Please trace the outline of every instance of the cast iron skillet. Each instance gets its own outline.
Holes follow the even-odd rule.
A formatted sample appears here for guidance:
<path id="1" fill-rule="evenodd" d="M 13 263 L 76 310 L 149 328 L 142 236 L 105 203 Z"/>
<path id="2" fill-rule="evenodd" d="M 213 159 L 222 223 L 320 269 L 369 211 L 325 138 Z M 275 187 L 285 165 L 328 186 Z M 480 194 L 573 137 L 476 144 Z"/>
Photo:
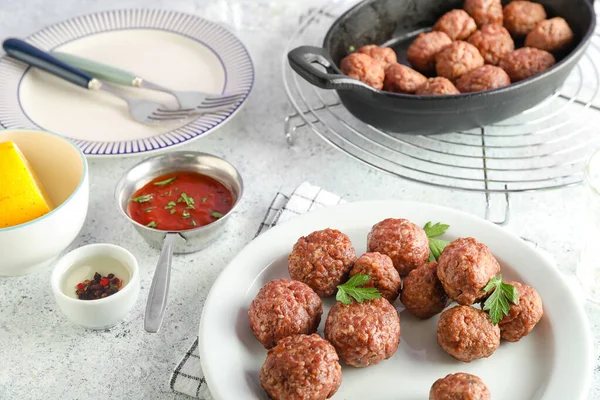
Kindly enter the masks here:
<path id="1" fill-rule="evenodd" d="M 572 47 L 554 67 L 544 73 L 504 88 L 477 93 L 448 96 L 420 96 L 399 94 L 375 90 L 362 82 L 344 76 L 337 67 L 352 45 L 356 48 L 371 43 L 390 46 L 396 51 L 400 62 L 409 65 L 404 58 L 406 49 L 418 33 L 431 29 L 436 20 L 449 10 L 462 7 L 464 0 L 365 0 L 345 13 L 334 22 L 325 37 L 323 47 L 301 46 L 288 53 L 289 64 L 297 73 L 313 85 L 326 89 L 335 89 L 345 107 L 360 120 L 377 128 L 396 133 L 428 134 L 467 130 L 502 120 L 520 113 L 532 107 L 551 95 L 560 87 L 582 56 L 590 42 L 596 25 L 593 7 L 589 0 L 534 0 L 544 5 L 549 17 L 558 16 L 565 18 L 573 30 L 576 38 Z"/>

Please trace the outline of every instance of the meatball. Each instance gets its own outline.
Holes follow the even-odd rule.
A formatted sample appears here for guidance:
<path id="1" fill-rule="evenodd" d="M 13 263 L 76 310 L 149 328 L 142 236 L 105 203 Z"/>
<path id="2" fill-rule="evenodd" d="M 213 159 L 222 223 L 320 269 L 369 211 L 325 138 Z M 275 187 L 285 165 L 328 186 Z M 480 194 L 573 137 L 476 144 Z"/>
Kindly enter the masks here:
<path id="1" fill-rule="evenodd" d="M 478 309 L 468 306 L 464 306 L 458 305 L 443 312 L 440 317 L 437 330 L 437 340 L 442 349 L 450 355 L 460 361 L 468 363 L 476 359 L 485 358 L 491 356 L 500 345 L 500 328 L 493 325 L 487 313 Z"/>
<path id="2" fill-rule="evenodd" d="M 491 394 L 488 388 L 479 377 L 471 374 L 462 373 L 450 374 L 443 378 L 437 380 L 433 385 L 430 391 L 429 400 L 491 400 Z"/>
<path id="3" fill-rule="evenodd" d="M 469 38 L 468 42 L 477 48 L 487 64 L 497 65 L 503 57 L 515 49 L 514 42 L 508 31 L 503 27 L 499 25 L 484 25 Z"/>
<path id="4" fill-rule="evenodd" d="M 378 252 L 386 255 L 390 257 L 396 269 L 401 276 L 408 274 L 410 271 L 426 263 L 429 256 L 429 243 L 428 238 L 424 230 L 406 219 L 395 219 L 389 218 L 378 223 L 373 226 L 367 238 L 367 246 L 369 252 Z"/>
<path id="5" fill-rule="evenodd" d="M 461 93 L 465 93 L 483 91 L 504 87 L 510 85 L 511 83 L 509 76 L 504 70 L 496 66 L 490 65 L 485 65 L 463 75 L 457 80 L 456 86 Z"/>
<path id="6" fill-rule="evenodd" d="M 503 25 L 503 12 L 501 0 L 465 0 L 464 5 L 465 10 L 474 20 L 479 27 L 489 24 L 494 24 Z"/>
<path id="7" fill-rule="evenodd" d="M 564 18 L 557 17 L 539 22 L 531 32 L 526 36 L 525 46 L 529 47 L 536 48 L 550 52 L 560 52 L 566 50 L 573 42 L 575 35 Z"/>
<path id="8" fill-rule="evenodd" d="M 359 303 L 354 301 L 350 304 L 345 304 L 338 302 L 332 307 L 327 316 L 325 328 L 325 336 L 335 348 L 341 360 L 346 364 L 353 367 L 365 367 L 376 364 L 391 357 L 397 350 L 400 340 L 400 320 L 395 308 L 384 297 L 379 299 L 369 300 Z"/>
<path id="9" fill-rule="evenodd" d="M 486 246 L 472 238 L 459 238 L 446 246 L 439 258 L 438 263 L 437 274 L 448 296 L 461 305 L 471 305 L 486 295 L 483 289 L 491 279 L 500 272 L 500 265 Z"/>
<path id="10" fill-rule="evenodd" d="M 542 300 L 536 290 L 528 285 L 517 282 L 508 282 L 516 288 L 519 296 L 519 301 L 517 305 L 510 303 L 510 309 L 509 314 L 504 316 L 502 320 L 500 320 L 499 325 L 502 339 L 515 343 L 530 333 L 543 316 Z"/>
<path id="11" fill-rule="evenodd" d="M 441 77 L 433 77 L 435 78 L 430 78 L 421 86 L 417 89 L 416 94 L 419 95 L 451 95 L 460 94 L 460 92 L 451 81 L 445 78 Z"/>
<path id="12" fill-rule="evenodd" d="M 378 253 L 365 253 L 355 261 L 353 268 L 350 273 L 350 277 L 360 273 L 371 277 L 371 279 L 361 287 L 373 287 L 377 288 L 381 295 L 391 303 L 395 301 L 399 294 L 401 289 L 401 279 L 398 271 L 394 268 L 392 260 L 386 255 Z"/>
<path id="13" fill-rule="evenodd" d="M 406 54 L 406 58 L 411 65 L 417 70 L 423 73 L 430 74 L 435 71 L 436 56 L 441 50 L 452 43 L 452 41 L 445 32 L 432 32 L 419 34 L 418 36 L 408 48 Z"/>
<path id="14" fill-rule="evenodd" d="M 324 400 L 333 396 L 340 386 L 342 379 L 342 373 L 339 359 L 334 347 L 328 342 L 316 334 L 308 335 L 299 334 L 287 337 L 283 339 L 273 348 L 269 350 L 259 375 L 260 383 L 271 399 L 276 400 Z"/>
<path id="15" fill-rule="evenodd" d="M 477 27 L 475 21 L 466 11 L 458 9 L 450 11 L 442 16 L 436 23 L 433 28 L 434 31 L 440 31 L 445 33 L 453 40 L 466 40 L 470 35 L 476 31 Z"/>
<path id="16" fill-rule="evenodd" d="M 396 54 L 392 48 L 386 47 L 380 47 L 376 45 L 366 45 L 357 50 L 359 51 L 357 52 L 371 56 L 374 59 L 382 62 L 386 65 L 388 64 L 397 62 L 397 58 Z"/>
<path id="17" fill-rule="evenodd" d="M 528 1 L 513 1 L 506 6 L 505 6 L 503 11 L 504 25 L 509 32 L 515 37 L 522 37 L 527 35 L 532 30 L 533 30 L 537 23 L 546 19 L 546 13 L 543 6 L 541 4 Z"/>
<path id="18" fill-rule="evenodd" d="M 301 282 L 288 279 L 281 279 L 268 282 L 259 292 L 252 302 L 248 312 L 251 328 L 257 338 L 267 349 L 276 345 L 278 341 L 288 336 L 301 333 L 308 334 L 316 332 L 323 312 L 321 299 L 309 286 Z"/>
<path id="19" fill-rule="evenodd" d="M 382 89 L 385 76 L 385 64 L 363 53 L 353 53 L 343 58 L 340 64 L 340 68 L 343 73 L 352 78 L 357 79 L 378 90 Z"/>
<path id="20" fill-rule="evenodd" d="M 426 82 L 427 78 L 418 72 L 404 65 L 398 63 L 388 64 L 385 70 L 385 77 L 383 89 L 387 91 L 410 94 L 414 94 L 418 87 L 419 87 Z"/>
<path id="21" fill-rule="evenodd" d="M 483 58 L 475 46 L 463 41 L 456 41 L 442 50 L 436 57 L 436 66 L 437 74 L 450 80 L 454 81 L 462 75 L 472 70 L 483 66 L 485 62 Z"/>
<path id="22" fill-rule="evenodd" d="M 336 292 L 337 288 L 346 278 L 356 259 L 355 251 L 349 238 L 338 230 L 326 229 L 314 232 L 305 237 L 301 237 L 296 243 L 288 258 L 288 270 L 291 278 L 303 282 L 313 289 L 319 296 L 324 297 L 331 296 Z"/>
<path id="23" fill-rule="evenodd" d="M 448 297 L 444 290 L 442 285 L 437 276 L 437 262 L 433 261 L 411 271 L 405 279 L 401 296 L 401 300 L 409 312 L 421 319 L 427 319 L 441 312 L 446 306 L 448 302 Z"/>
<path id="24" fill-rule="evenodd" d="M 513 83 L 522 80 L 529 78 L 545 71 L 553 66 L 556 62 L 554 56 L 546 51 L 528 47 L 524 47 L 507 54 L 505 58 L 499 63 L 499 67 L 505 70 Z"/>

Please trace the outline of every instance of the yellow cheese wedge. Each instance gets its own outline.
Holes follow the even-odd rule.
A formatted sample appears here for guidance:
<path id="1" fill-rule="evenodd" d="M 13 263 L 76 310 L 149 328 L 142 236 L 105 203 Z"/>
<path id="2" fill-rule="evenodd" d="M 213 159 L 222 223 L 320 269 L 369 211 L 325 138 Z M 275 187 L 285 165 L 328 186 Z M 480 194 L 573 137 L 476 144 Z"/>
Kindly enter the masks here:
<path id="1" fill-rule="evenodd" d="M 30 221 L 47 214 L 52 208 L 51 202 L 43 189 L 34 172 L 17 146 L 14 142 L 1 142 L 0 147 L 0 228 L 10 227 Z"/>

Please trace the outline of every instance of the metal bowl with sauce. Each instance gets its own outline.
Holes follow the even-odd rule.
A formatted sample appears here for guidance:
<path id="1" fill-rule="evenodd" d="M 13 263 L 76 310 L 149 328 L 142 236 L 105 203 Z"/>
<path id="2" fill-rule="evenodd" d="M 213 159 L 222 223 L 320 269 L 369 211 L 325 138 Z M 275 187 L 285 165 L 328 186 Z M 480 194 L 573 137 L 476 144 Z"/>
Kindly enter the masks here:
<path id="1" fill-rule="evenodd" d="M 130 169 L 121 177 L 116 186 L 115 193 L 116 204 L 122 214 L 127 218 L 146 241 L 153 247 L 161 250 L 160 256 L 150 290 L 145 317 L 145 330 L 154 333 L 159 330 L 164 314 L 169 286 L 171 265 L 174 253 L 191 253 L 204 249 L 222 233 L 231 215 L 237 207 L 243 194 L 243 181 L 238 171 L 233 165 L 221 158 L 205 153 L 186 151 L 168 153 L 149 158 L 137 164 Z M 174 172 L 195 172 L 213 178 L 225 186 L 231 193 L 233 201 L 232 208 L 220 218 L 213 222 L 206 225 L 178 231 L 160 230 L 140 223 L 133 219 L 129 212 L 129 205 L 134 194 L 150 182 L 158 177 Z"/>

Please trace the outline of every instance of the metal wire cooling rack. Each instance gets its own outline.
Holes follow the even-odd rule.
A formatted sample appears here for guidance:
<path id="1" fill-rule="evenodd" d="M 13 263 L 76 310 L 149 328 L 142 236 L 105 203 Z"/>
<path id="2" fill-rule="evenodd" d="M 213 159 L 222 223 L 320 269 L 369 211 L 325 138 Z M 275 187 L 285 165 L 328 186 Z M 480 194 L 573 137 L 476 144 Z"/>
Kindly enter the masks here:
<path id="1" fill-rule="evenodd" d="M 297 46 L 310 44 L 321 46 L 323 37 L 333 20 L 357 1 L 339 0 L 318 9 L 314 9 L 301 19 L 299 27 L 290 40 L 283 56 L 283 84 L 296 113 L 286 116 L 284 127 L 287 141 L 292 146 L 298 128 L 307 126 L 333 147 L 370 166 L 412 181 L 439 187 L 485 193 L 487 206 L 486 219 L 490 210 L 490 196 L 495 193 L 503 195 L 505 206 L 505 217 L 496 223 L 507 223 L 510 204 L 509 194 L 566 187 L 581 183 L 584 164 L 593 150 L 600 146 L 600 105 L 600 71 L 600 33 L 595 35 L 588 51 L 560 90 L 540 104 L 512 118 L 493 125 L 468 131 L 429 136 L 404 135 L 387 133 L 357 120 L 341 104 L 335 91 L 321 90 L 309 84 L 292 71 L 287 61 L 287 52 Z"/>

